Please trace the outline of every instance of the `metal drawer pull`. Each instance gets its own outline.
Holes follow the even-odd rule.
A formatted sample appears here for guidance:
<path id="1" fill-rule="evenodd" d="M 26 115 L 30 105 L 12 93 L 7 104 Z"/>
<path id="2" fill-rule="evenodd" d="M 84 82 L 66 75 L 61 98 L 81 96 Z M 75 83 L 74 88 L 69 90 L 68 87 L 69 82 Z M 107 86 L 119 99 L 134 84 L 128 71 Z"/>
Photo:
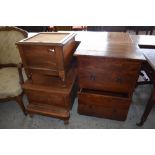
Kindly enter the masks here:
<path id="1" fill-rule="evenodd" d="M 49 52 L 55 52 L 55 49 L 49 49 Z"/>

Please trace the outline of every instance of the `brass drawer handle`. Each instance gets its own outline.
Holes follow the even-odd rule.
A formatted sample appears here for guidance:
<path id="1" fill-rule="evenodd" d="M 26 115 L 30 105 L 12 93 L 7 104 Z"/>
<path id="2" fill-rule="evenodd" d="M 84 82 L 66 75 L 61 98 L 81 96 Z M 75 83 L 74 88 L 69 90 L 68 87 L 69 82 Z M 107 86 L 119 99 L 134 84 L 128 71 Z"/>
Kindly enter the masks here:
<path id="1" fill-rule="evenodd" d="M 49 49 L 49 52 L 53 52 L 51 53 L 55 52 L 55 49 Z"/>

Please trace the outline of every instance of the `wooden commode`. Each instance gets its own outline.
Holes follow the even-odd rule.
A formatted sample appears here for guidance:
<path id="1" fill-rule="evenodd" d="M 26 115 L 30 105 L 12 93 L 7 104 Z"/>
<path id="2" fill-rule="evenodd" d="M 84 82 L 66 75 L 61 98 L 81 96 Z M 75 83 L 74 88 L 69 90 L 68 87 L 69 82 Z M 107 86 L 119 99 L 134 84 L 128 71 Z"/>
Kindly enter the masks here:
<path id="1" fill-rule="evenodd" d="M 70 115 L 70 111 L 73 103 L 76 96 L 77 84 L 77 72 L 75 66 L 75 61 L 73 57 L 73 53 L 79 44 L 80 43 L 75 41 L 75 33 L 56 33 L 46 32 L 42 33 L 39 33 L 29 38 L 22 40 L 17 43 L 23 63 L 24 68 L 26 72 L 28 79 L 23 85 L 23 89 L 24 89 L 28 98 L 29 103 L 27 107 L 28 114 L 38 114 L 45 115 L 58 118 L 64 120 L 65 123 L 67 123 L 69 119 Z"/>
<path id="2" fill-rule="evenodd" d="M 77 49 L 74 55 L 77 57 L 78 67 L 79 93 L 78 91 L 78 112 L 81 114 L 94 116 L 108 118 L 118 120 L 124 120 L 126 119 L 131 102 L 132 95 L 138 79 L 142 61 L 146 60 L 143 55 L 139 50 L 138 46 L 134 44 L 127 33 L 120 33 L 112 32 L 106 33 L 99 32 L 101 33 L 91 33 L 85 34 L 81 43 Z"/>
<path id="3" fill-rule="evenodd" d="M 75 41 L 75 33 L 55 33 L 45 32 L 43 33 L 39 33 L 36 35 L 21 41 L 17 43 L 18 48 L 19 48 L 25 70 L 26 70 L 27 76 L 31 78 L 34 74 L 39 74 L 55 76 L 60 77 L 62 81 L 66 80 L 67 73 L 69 69 L 70 69 L 72 65 L 71 65 L 73 58 L 73 54 L 74 50 L 77 45 Z"/>

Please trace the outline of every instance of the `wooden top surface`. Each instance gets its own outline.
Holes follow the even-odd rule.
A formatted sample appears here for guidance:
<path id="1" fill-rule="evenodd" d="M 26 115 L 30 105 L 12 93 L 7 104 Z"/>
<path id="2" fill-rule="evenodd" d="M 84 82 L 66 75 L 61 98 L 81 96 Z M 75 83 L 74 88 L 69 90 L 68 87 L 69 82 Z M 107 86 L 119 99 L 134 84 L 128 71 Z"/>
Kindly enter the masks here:
<path id="1" fill-rule="evenodd" d="M 139 44 L 137 45 L 150 46 L 154 46 L 155 48 L 155 36 L 153 35 L 130 35 L 130 37 L 134 43 Z"/>
<path id="2" fill-rule="evenodd" d="M 38 33 L 30 37 L 20 41 L 20 42 L 17 43 L 22 44 L 46 44 L 53 45 L 51 44 L 59 45 L 64 44 L 76 35 L 75 33 L 68 33 L 64 32 L 66 33 L 62 32 L 64 33 L 60 32 L 62 33 L 54 32 L 40 32 L 42 33 Z"/>
<path id="3" fill-rule="evenodd" d="M 130 36 L 132 40 L 132 41 L 139 45 L 139 46 L 144 47 L 144 48 L 141 48 L 141 51 L 144 55 L 147 61 L 150 65 L 152 68 L 153 69 L 155 70 L 155 36 L 153 35 L 132 35 Z M 146 47 L 146 48 L 150 48 L 148 49 L 143 49 Z M 150 49 L 151 47 L 153 49 Z"/>
<path id="4" fill-rule="evenodd" d="M 118 32 L 86 32 L 84 33 L 78 33 L 78 34 L 76 38 L 77 39 L 81 41 L 81 43 L 77 49 L 74 55 L 77 56 L 85 55 L 90 56 L 110 57 L 119 58 L 123 58 L 141 60 L 145 60 L 145 58 L 139 49 L 138 45 L 133 42 L 128 33 Z"/>
<path id="5" fill-rule="evenodd" d="M 147 61 L 153 69 L 154 71 L 155 69 L 155 49 L 142 49 L 142 51 Z"/>

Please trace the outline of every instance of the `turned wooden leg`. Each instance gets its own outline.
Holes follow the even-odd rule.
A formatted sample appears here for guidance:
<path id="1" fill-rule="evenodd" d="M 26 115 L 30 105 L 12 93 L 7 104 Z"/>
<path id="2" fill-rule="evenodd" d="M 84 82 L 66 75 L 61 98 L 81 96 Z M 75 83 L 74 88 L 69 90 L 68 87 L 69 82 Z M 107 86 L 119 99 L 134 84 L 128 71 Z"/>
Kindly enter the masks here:
<path id="1" fill-rule="evenodd" d="M 24 114 L 24 115 L 28 115 L 27 114 L 25 107 L 23 103 L 22 96 L 17 96 L 16 99 L 16 101 L 22 110 Z"/>
<path id="2" fill-rule="evenodd" d="M 153 89 L 152 93 L 148 102 L 146 106 L 143 114 L 139 123 L 137 123 L 137 126 L 142 126 L 146 120 L 149 114 L 152 109 L 152 108 L 155 103 L 155 90 Z"/>

